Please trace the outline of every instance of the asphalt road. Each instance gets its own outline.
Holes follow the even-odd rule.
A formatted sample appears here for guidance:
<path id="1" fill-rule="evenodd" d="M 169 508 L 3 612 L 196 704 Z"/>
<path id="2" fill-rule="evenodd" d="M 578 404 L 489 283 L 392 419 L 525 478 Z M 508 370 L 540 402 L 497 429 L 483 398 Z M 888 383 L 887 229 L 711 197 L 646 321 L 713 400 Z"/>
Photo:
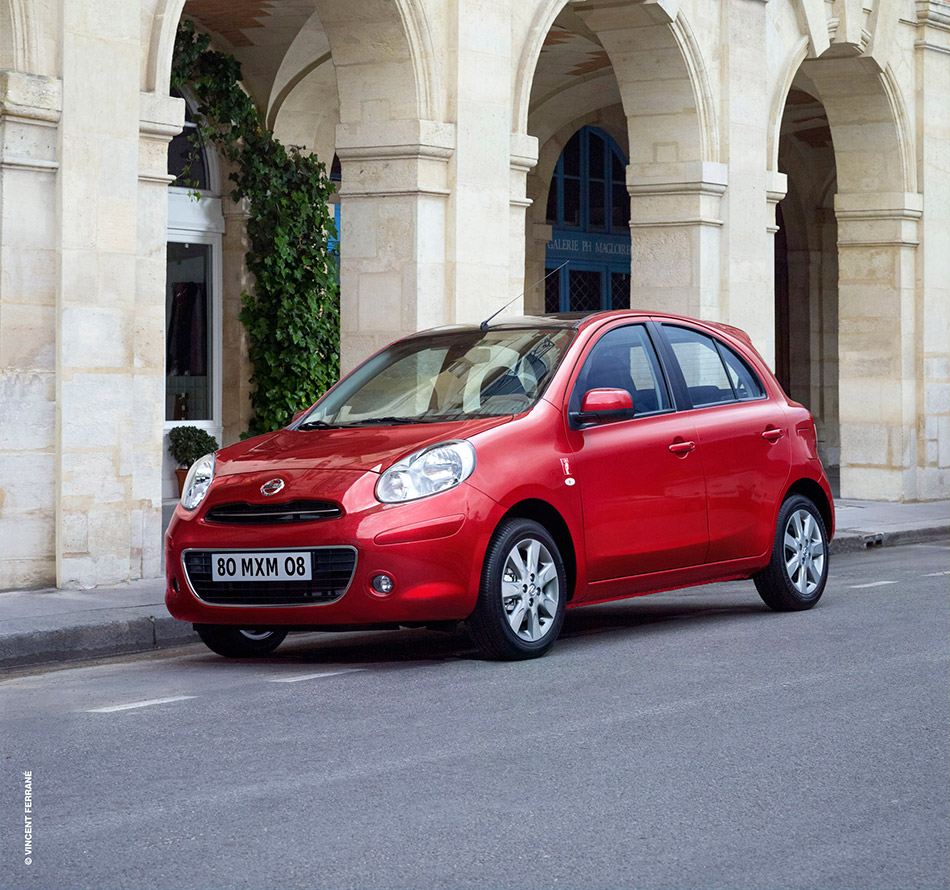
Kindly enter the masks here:
<path id="1" fill-rule="evenodd" d="M 836 557 L 824 600 L 810 613 L 774 614 L 765 609 L 749 582 L 697 588 L 569 612 L 563 637 L 545 659 L 515 664 L 479 661 L 462 637 L 425 632 L 294 637 L 263 661 L 227 661 L 196 647 L 13 676 L 0 683 L 0 736 L 3 764 L 0 804 L 0 886 L 22 888 L 507 887 L 942 888 L 948 887 L 948 726 L 948 607 L 950 547 L 931 543 Z M 32 772 L 32 864 L 24 865 L 24 770 Z"/>

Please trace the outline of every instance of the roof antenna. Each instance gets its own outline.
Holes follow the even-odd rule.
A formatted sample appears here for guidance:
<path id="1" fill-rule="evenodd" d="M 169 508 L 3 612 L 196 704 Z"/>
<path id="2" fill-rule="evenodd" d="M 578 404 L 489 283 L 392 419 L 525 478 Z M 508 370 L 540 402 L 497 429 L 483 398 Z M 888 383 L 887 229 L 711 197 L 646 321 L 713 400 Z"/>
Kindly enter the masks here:
<path id="1" fill-rule="evenodd" d="M 536 282 L 527 289 L 513 298 L 480 324 L 480 329 L 483 333 L 488 330 L 489 323 L 498 315 L 514 302 L 525 295 L 528 291 L 533 289 L 542 283 L 549 277 L 568 264 L 569 260 L 565 260 L 561 265 L 547 273 L 544 277 Z"/>

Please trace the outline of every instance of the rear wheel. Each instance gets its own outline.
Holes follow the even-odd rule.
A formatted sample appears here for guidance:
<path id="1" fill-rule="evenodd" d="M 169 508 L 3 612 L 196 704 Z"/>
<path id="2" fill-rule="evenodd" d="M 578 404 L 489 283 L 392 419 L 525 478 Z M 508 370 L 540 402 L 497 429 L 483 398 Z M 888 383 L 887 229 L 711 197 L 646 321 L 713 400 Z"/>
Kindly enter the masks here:
<path id="1" fill-rule="evenodd" d="M 563 623 L 567 594 L 566 573 L 557 545 L 544 527 L 529 519 L 511 519 L 501 523 L 492 538 L 486 554 L 477 604 L 467 623 L 475 644 L 488 658 L 516 660 L 542 656 L 555 641 Z"/>
<path id="2" fill-rule="evenodd" d="M 822 595 L 828 575 L 828 541 L 823 519 L 818 509 L 810 499 L 801 495 L 792 495 L 783 504 L 779 514 L 771 560 L 767 568 L 754 577 L 754 582 L 762 599 L 770 608 L 781 611 L 805 610 L 814 606 Z"/>
<path id="3" fill-rule="evenodd" d="M 241 628 L 228 626 L 195 624 L 194 628 L 205 645 L 214 652 L 222 656 L 235 658 L 264 656 L 276 649 L 283 641 L 287 635 L 285 631 L 250 628 Z"/>

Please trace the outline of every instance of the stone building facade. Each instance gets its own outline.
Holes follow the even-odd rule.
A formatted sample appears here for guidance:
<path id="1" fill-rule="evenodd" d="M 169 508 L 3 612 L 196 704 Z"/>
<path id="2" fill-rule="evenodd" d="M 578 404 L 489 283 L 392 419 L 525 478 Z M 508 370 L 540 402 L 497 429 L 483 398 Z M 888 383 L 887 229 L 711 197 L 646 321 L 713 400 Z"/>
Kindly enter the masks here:
<path id="1" fill-rule="evenodd" d="M 950 7 L 947 0 L 61 0 L 0 0 L 0 589 L 46 585 L 89 586 L 160 574 L 162 500 L 171 493 L 165 430 L 190 414 L 226 442 L 234 441 L 248 421 L 248 365 L 237 310 L 247 275 L 242 263 L 245 209 L 221 198 L 227 173 L 209 152 L 204 199 L 196 203 L 171 184 L 168 143 L 183 129 L 186 102 L 168 91 L 174 35 L 183 15 L 243 63 L 244 85 L 282 141 L 308 146 L 340 170 L 342 344 L 345 369 L 395 336 L 437 324 L 479 321 L 528 288 L 508 311 L 630 304 L 721 320 L 746 328 L 793 396 L 808 405 L 819 422 L 823 458 L 840 474 L 841 495 L 907 501 L 947 497 L 950 471 Z M 203 310 L 204 354 L 171 360 L 171 314 L 190 285 Z M 542 286 L 533 286 L 565 251 L 576 260 Z M 202 376 L 203 396 L 176 391 Z"/>

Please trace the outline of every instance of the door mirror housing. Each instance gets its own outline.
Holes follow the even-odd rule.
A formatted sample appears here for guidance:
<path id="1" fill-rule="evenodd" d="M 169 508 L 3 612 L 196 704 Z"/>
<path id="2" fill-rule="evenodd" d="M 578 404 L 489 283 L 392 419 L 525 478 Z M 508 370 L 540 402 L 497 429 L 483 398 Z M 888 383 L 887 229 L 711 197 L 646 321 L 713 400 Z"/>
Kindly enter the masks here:
<path id="1" fill-rule="evenodd" d="M 604 388 L 600 388 L 587 391 L 583 397 L 580 411 L 573 415 L 572 419 L 579 423 L 597 423 L 616 420 L 628 419 L 634 416 L 634 408 L 631 394 L 624 389 Z"/>

